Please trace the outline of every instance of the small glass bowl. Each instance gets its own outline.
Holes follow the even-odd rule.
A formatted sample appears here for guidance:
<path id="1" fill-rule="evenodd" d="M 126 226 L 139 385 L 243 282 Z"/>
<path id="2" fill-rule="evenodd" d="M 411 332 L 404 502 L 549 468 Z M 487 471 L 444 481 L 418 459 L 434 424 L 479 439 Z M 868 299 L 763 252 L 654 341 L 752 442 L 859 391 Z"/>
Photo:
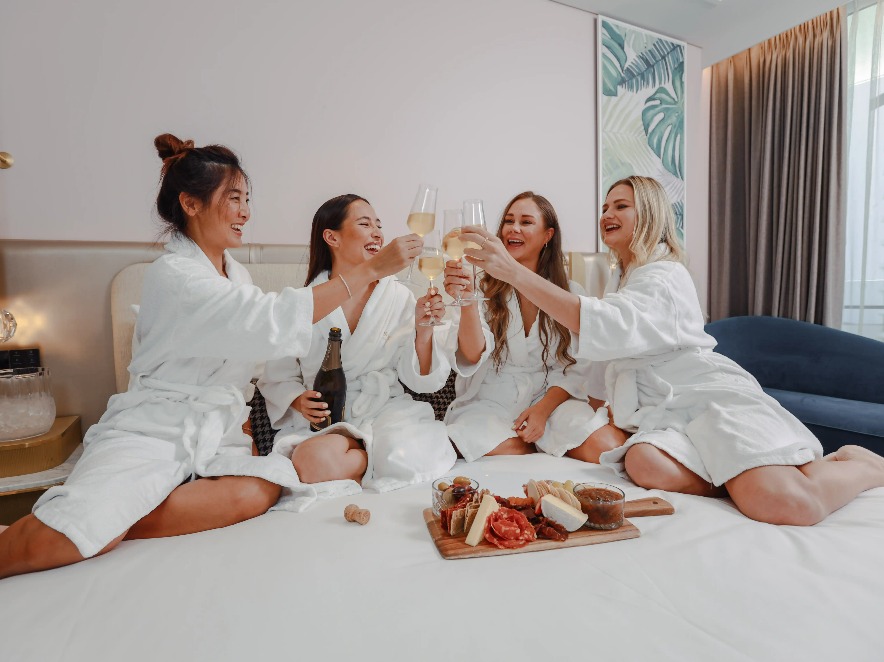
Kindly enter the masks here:
<path id="1" fill-rule="evenodd" d="M 0 441 L 12 441 L 40 435 L 50 430 L 55 419 L 56 405 L 51 393 L 50 372 L 45 368 L 37 368 L 26 371 L 3 371 L 0 375 Z"/>
<path id="2" fill-rule="evenodd" d="M 584 525 L 591 529 L 604 530 L 610 530 L 618 528 L 623 524 L 624 514 L 625 494 L 619 487 L 602 483 L 581 483 L 574 486 L 574 494 L 580 503 L 581 509 L 589 517 Z"/>
<path id="3" fill-rule="evenodd" d="M 468 494 L 473 494 L 479 490 L 479 483 L 474 479 L 463 476 L 448 476 L 435 480 L 432 485 L 432 507 L 434 515 L 439 516 L 442 509 L 447 508 L 454 505 L 462 498 Z M 464 483 L 465 479 L 469 481 L 469 484 Z M 456 484 L 455 481 L 458 481 L 464 484 Z"/>

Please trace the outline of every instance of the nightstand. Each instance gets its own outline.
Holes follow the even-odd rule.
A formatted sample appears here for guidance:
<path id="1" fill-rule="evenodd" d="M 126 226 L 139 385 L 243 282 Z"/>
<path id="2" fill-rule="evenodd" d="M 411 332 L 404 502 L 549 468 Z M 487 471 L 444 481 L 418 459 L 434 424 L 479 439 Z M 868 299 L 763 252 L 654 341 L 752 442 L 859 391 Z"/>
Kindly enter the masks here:
<path id="1" fill-rule="evenodd" d="M 0 524 L 9 524 L 30 512 L 37 499 L 51 486 L 61 484 L 66 480 L 82 452 L 80 416 L 63 416 L 56 418 L 51 429 L 45 434 L 25 439 L 0 442 Z"/>

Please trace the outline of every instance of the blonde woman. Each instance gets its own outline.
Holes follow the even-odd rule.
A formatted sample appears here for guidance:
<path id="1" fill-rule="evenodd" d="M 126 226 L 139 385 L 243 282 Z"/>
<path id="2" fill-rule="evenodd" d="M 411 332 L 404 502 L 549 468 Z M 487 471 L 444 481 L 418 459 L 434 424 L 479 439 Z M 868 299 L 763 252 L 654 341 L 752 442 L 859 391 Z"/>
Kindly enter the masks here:
<path id="1" fill-rule="evenodd" d="M 577 357 L 610 362 L 606 374 L 606 388 L 615 424 L 633 435 L 626 444 L 601 455 L 601 462 L 627 473 L 639 486 L 707 496 L 729 495 L 741 512 L 754 519 L 774 524 L 813 525 L 870 488 L 884 486 L 884 459 L 865 449 L 848 445 L 823 459 L 820 442 L 796 419 L 762 391 L 755 379 L 732 361 L 712 351 L 716 341 L 704 331 L 704 323 L 696 292 L 677 242 L 671 205 L 662 187 L 655 179 L 633 176 L 615 183 L 608 191 L 600 221 L 602 235 L 622 273 L 602 299 L 578 296 L 555 287 L 511 258 L 499 238 L 481 230 L 466 232 L 463 238 L 481 245 L 481 250 L 467 250 L 467 257 L 497 278 L 507 282 L 573 332 L 579 332 Z"/>

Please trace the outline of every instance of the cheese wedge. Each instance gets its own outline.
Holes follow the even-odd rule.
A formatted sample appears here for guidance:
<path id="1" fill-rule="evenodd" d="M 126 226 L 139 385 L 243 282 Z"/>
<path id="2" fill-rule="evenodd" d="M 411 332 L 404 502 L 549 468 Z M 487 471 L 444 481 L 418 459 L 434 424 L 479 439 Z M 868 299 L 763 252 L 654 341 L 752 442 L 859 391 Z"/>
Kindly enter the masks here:
<path id="1" fill-rule="evenodd" d="M 553 520 L 560 524 L 569 532 L 573 532 L 580 528 L 586 521 L 588 517 L 585 513 L 571 506 L 555 496 L 551 495 L 546 495 L 542 497 L 540 504 L 543 516 Z"/>
<path id="2" fill-rule="evenodd" d="M 499 505 L 492 495 L 486 493 L 483 497 L 478 510 L 465 540 L 466 544 L 472 546 L 476 546 L 484 537 L 484 531 L 486 522 L 489 515 L 499 509 Z"/>

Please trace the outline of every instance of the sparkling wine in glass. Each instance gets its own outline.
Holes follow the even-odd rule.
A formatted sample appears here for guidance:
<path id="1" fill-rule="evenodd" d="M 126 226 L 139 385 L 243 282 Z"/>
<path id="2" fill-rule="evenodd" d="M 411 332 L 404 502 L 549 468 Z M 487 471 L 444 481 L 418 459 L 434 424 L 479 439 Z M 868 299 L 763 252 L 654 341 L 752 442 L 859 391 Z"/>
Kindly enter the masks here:
<path id="1" fill-rule="evenodd" d="M 424 237 L 434 229 L 435 223 L 436 200 L 438 189 L 428 184 L 420 184 L 407 220 L 408 228 L 414 233 Z M 414 262 L 409 267 L 405 282 L 412 282 Z"/>
<path id="2" fill-rule="evenodd" d="M 463 225 L 463 212 L 460 210 L 452 210 L 451 209 L 443 211 L 443 230 L 444 234 L 442 242 L 442 246 L 445 253 L 451 258 L 458 261 L 462 259 L 464 254 L 464 243 L 460 238 Z M 457 296 L 452 303 L 446 304 L 446 306 L 462 306 L 469 305 L 469 301 L 464 301 L 461 297 L 462 291 L 458 290 Z"/>
<path id="3" fill-rule="evenodd" d="M 483 201 L 479 199 L 464 200 L 463 207 L 463 225 L 464 229 L 471 227 L 478 227 L 487 230 L 484 210 Z M 473 292 L 463 297 L 462 300 L 467 302 L 488 300 L 479 292 L 477 284 L 477 268 L 473 263 L 472 268 L 472 280 Z M 481 247 L 473 242 L 463 242 L 465 247 L 477 249 Z"/>
<path id="4" fill-rule="evenodd" d="M 433 230 L 424 236 L 424 246 L 421 254 L 418 259 L 418 267 L 421 272 L 430 282 L 430 288 L 433 288 L 433 282 L 437 277 L 443 273 L 445 264 L 443 252 L 440 246 L 440 236 L 438 230 Z M 418 323 L 419 326 L 437 326 L 443 323 L 436 319 L 434 314 L 431 312 L 429 321 L 423 321 Z"/>

